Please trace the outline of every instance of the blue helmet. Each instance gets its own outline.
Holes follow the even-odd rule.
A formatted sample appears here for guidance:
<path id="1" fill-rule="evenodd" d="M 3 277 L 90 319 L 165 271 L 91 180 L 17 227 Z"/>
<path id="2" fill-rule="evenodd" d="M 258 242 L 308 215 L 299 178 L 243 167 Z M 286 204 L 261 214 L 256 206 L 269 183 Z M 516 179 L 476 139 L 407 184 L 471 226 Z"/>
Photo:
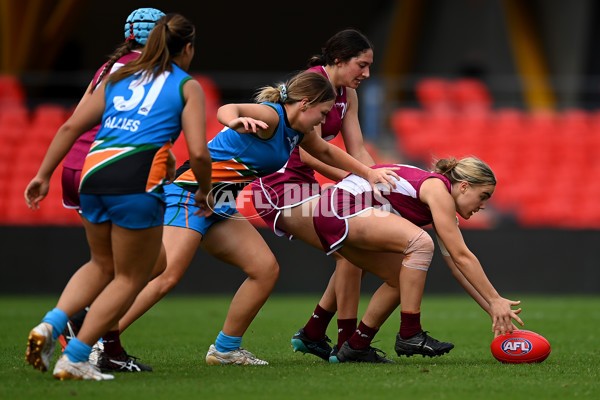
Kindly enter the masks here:
<path id="1" fill-rule="evenodd" d="M 124 28 L 124 33 L 126 40 L 134 40 L 140 44 L 145 45 L 148 37 L 151 31 L 155 26 L 155 22 L 165 15 L 162 11 L 154 8 L 139 8 L 132 12 L 127 18 Z"/>

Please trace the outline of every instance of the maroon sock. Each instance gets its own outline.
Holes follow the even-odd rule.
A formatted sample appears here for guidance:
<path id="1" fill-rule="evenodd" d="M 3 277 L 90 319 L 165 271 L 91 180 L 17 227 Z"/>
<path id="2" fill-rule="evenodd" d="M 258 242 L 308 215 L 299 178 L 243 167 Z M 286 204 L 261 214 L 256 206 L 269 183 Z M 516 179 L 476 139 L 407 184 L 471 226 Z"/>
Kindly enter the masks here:
<path id="1" fill-rule="evenodd" d="M 124 350 L 121 344 L 120 339 L 120 335 L 119 330 L 113 330 L 106 333 L 102 338 L 103 343 L 104 347 L 104 352 L 110 356 L 117 356 L 121 354 Z"/>
<path id="2" fill-rule="evenodd" d="M 307 323 L 304 327 L 304 331 L 306 336 L 310 339 L 316 341 L 321 340 L 325 338 L 327 328 L 331 320 L 335 314 L 335 312 L 330 312 L 320 307 L 320 305 L 317 305 L 311 317 Z"/>
<path id="3" fill-rule="evenodd" d="M 342 344 L 346 341 L 350 339 L 350 338 L 354 333 L 357 327 L 357 318 L 351 319 L 337 319 L 338 333 L 338 339 L 337 343 L 338 349 L 341 348 Z"/>
<path id="4" fill-rule="evenodd" d="M 416 313 L 409 313 L 401 312 L 401 316 L 400 335 L 403 339 L 407 339 L 423 331 L 420 322 L 420 312 Z"/>
<path id="5" fill-rule="evenodd" d="M 378 331 L 378 329 L 369 327 L 361 321 L 354 333 L 348 341 L 350 347 L 356 350 L 365 349 L 369 347 L 374 337 Z"/>

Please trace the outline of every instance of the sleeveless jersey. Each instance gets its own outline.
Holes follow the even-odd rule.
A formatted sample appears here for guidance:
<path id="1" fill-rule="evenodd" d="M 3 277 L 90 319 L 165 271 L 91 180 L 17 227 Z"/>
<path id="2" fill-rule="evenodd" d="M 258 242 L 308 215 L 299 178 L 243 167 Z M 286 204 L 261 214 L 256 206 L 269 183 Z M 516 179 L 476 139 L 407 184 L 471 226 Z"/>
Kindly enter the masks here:
<path id="1" fill-rule="evenodd" d="M 348 218 L 356 215 L 367 209 L 375 207 L 397 214 L 418 226 L 424 226 L 433 222 L 432 214 L 427 205 L 422 202 L 419 198 L 421 186 L 426 179 L 435 178 L 443 181 L 450 193 L 451 191 L 451 183 L 446 177 L 440 174 L 423 170 L 414 166 L 395 164 L 397 165 L 382 165 L 377 167 L 400 167 L 395 170 L 400 179 L 393 178 L 396 186 L 391 191 L 386 187 L 379 188 L 384 199 L 375 197 L 370 184 L 364 179 L 355 175 L 350 175 L 335 185 L 332 202 L 335 208 L 335 212 L 339 218 Z"/>
<path id="2" fill-rule="evenodd" d="M 96 194 L 127 194 L 151 192 L 161 192 L 166 172 L 167 151 L 181 132 L 181 114 L 184 107 L 183 84 L 192 78 L 176 65 L 172 63 L 172 71 L 166 71 L 154 79 L 146 74 L 138 73 L 116 82 L 108 83 L 105 90 L 106 106 L 100 128 L 85 161 L 79 193 Z"/>
<path id="3" fill-rule="evenodd" d="M 276 191 L 278 185 L 288 184 L 317 183 L 314 170 L 302 162 L 300 158 L 299 148 L 295 148 L 285 166 L 275 173 L 260 179 L 262 184 Z M 335 99 L 335 104 L 331 111 L 327 114 L 325 123 L 321 125 L 321 131 L 323 139 L 330 141 L 338 135 L 348 106 L 346 92 L 346 87 L 341 87 Z M 307 70 L 319 73 L 328 78 L 327 72 L 323 66 L 314 66 Z M 312 193 L 312 195 L 318 194 L 320 189 L 318 185 L 310 185 L 316 193 Z"/>
<path id="4" fill-rule="evenodd" d="M 292 151 L 303 138 L 303 134 L 289 127 L 289 123 L 283 105 L 271 103 L 262 103 L 273 108 L 279 114 L 279 122 L 273 136 L 267 139 L 262 139 L 251 133 L 241 134 L 230 128 L 226 127 L 213 138 L 208 144 L 212 160 L 212 178 L 213 186 L 220 183 L 245 185 L 258 177 L 265 176 L 272 173 L 282 167 L 288 160 Z M 188 160 L 177 172 L 177 177 L 174 183 L 190 191 L 196 191 L 198 185 L 190 168 Z"/>
<path id="5" fill-rule="evenodd" d="M 97 133 L 101 125 L 96 126 L 78 138 L 65 158 L 63 162 L 63 167 L 78 170 L 82 169 L 86 157 Z M 137 51 L 133 51 L 118 59 L 113 65 L 110 71 L 112 73 L 130 61 L 138 58 L 141 52 Z M 96 86 L 99 78 L 106 65 L 106 62 L 98 69 L 93 78 L 92 83 L 92 87 Z"/>
<path id="6" fill-rule="evenodd" d="M 315 208 L 315 213 L 313 217 L 313 226 L 323 248 L 328 255 L 340 249 L 348 233 L 348 219 L 372 208 L 381 209 L 398 215 L 421 227 L 434 222 L 430 209 L 419 198 L 420 189 L 424 181 L 428 179 L 442 179 L 450 193 L 451 185 L 448 179 L 442 175 L 425 171 L 416 167 L 405 165 L 384 165 L 388 167 L 400 167 L 395 171 L 401 179 L 394 179 L 396 187 L 390 191 L 387 187 L 380 187 L 382 197 L 375 196 L 368 181 L 355 175 L 350 175 L 335 185 L 324 191 Z"/>

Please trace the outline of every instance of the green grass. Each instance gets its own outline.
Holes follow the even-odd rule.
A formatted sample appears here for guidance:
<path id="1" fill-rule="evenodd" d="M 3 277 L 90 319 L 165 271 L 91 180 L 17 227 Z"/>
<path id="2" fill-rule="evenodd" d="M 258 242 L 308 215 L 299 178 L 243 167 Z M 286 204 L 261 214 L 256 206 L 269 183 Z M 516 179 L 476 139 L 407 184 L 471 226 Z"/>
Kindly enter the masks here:
<path id="1" fill-rule="evenodd" d="M 400 319 L 395 313 L 378 334 L 375 345 L 399 363 L 391 365 L 328 364 L 315 357 L 291 352 L 290 338 L 306 321 L 315 305 L 318 296 L 271 296 L 244 337 L 243 346 L 270 362 L 270 366 L 208 366 L 203 362 L 206 351 L 221 328 L 231 298 L 226 296 L 204 297 L 167 297 L 128 330 L 121 338 L 127 350 L 155 368 L 153 373 L 118 374 L 113 381 L 99 382 L 55 381 L 50 373 L 43 374 L 24 363 L 27 333 L 56 302 L 56 297 L 0 297 L 0 399 L 187 399 L 461 399 L 600 399 L 600 343 L 597 337 L 600 326 L 600 297 L 508 296 L 523 301 L 525 328 L 543 334 L 552 345 L 552 353 L 546 361 L 540 364 L 504 365 L 492 358 L 489 348 L 492 338 L 490 320 L 467 295 L 449 296 L 426 296 L 423 305 L 422 325 L 438 339 L 454 342 L 457 347 L 449 354 L 435 359 L 418 357 L 398 358 L 392 350 Z M 334 323 L 328 333 L 331 338 L 337 337 Z M 360 304 L 363 310 L 368 298 Z"/>

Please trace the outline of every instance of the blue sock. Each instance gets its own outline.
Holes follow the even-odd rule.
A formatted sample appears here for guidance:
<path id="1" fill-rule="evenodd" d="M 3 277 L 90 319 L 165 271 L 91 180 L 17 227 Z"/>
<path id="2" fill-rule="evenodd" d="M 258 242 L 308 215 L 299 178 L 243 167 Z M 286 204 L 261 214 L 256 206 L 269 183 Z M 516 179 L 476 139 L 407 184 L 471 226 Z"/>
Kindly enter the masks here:
<path id="1" fill-rule="evenodd" d="M 52 309 L 54 310 L 48 312 L 42 320 L 42 322 L 47 322 L 53 326 L 53 338 L 56 339 L 58 338 L 65 328 L 69 319 L 69 318 L 65 312 L 57 308 Z"/>
<path id="2" fill-rule="evenodd" d="M 227 352 L 232 351 L 238 349 L 241 345 L 242 337 L 235 337 L 226 335 L 221 331 L 218 336 L 215 343 L 215 348 L 220 352 Z"/>
<path id="3" fill-rule="evenodd" d="M 68 357 L 71 362 L 77 362 L 88 361 L 92 348 L 93 347 L 82 342 L 78 338 L 74 338 L 69 341 L 67 346 L 64 351 L 64 354 Z"/>

